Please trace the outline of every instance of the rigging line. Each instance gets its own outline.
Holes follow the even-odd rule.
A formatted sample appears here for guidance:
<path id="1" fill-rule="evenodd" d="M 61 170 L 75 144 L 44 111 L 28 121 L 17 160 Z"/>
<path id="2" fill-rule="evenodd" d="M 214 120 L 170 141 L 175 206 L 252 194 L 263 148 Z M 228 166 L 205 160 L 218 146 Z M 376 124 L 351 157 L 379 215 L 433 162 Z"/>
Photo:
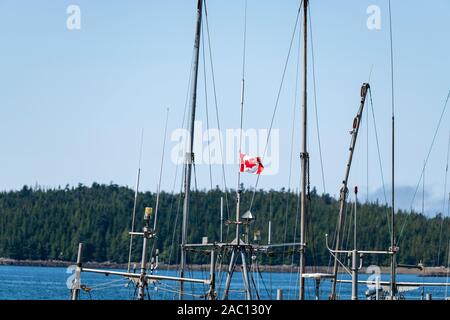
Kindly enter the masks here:
<path id="1" fill-rule="evenodd" d="M 269 297 L 269 299 L 272 299 L 272 294 L 271 289 L 270 291 L 267 287 L 261 271 L 258 263 L 256 263 L 257 274 L 258 274 L 261 280 L 261 282 L 263 285 L 263 286 Z"/>
<path id="2" fill-rule="evenodd" d="M 297 244 L 296 238 L 300 211 L 300 194 L 297 189 L 296 196 L 297 199 L 296 214 L 294 226 L 294 236 L 293 243 Z M 291 292 L 291 287 L 293 272 L 295 256 L 295 252 L 291 257 L 291 264 L 290 273 L 289 284 L 290 284 L 288 292 L 288 296 L 290 296 Z M 297 280 L 300 278 L 299 275 L 295 278 L 296 283 L 297 285 Z M 298 274 L 300 270 L 300 268 L 299 267 L 298 270 Z M 284 261 L 284 256 L 283 259 Z"/>
<path id="3" fill-rule="evenodd" d="M 310 34 L 312 65 L 313 87 L 314 99 L 315 111 L 316 127 L 318 143 L 319 155 L 320 160 L 321 170 L 323 189 L 324 194 L 326 194 L 326 189 L 324 169 L 322 151 L 322 147 L 320 135 L 320 131 L 318 111 L 317 96 L 316 76 L 315 67 L 314 43 L 313 40 L 313 31 L 311 17 L 310 6 L 308 6 L 309 22 Z"/>
<path id="4" fill-rule="evenodd" d="M 159 179 L 157 187 L 157 192 L 155 208 L 154 222 L 153 226 L 153 230 L 156 231 L 157 225 L 158 216 L 160 200 L 162 178 L 164 166 L 165 153 L 167 137 L 167 132 L 169 116 L 169 108 L 166 108 L 166 116 L 164 134 L 162 150 L 160 168 Z M 153 242 L 151 251 L 150 252 L 150 257 L 153 257 L 154 252 L 157 242 L 158 237 L 156 237 Z"/>
<path id="5" fill-rule="evenodd" d="M 178 202 L 177 209 L 175 217 L 174 226 L 174 230 L 172 238 L 172 241 L 169 252 L 169 262 L 167 266 L 168 271 L 173 252 L 173 248 L 175 236 L 175 232 L 177 228 L 178 219 L 180 210 L 181 197 L 181 193 L 183 189 L 184 166 L 183 165 L 181 176 L 181 184 L 180 191 L 178 195 Z M 189 69 L 189 78 L 186 93 L 185 99 L 184 110 L 181 125 L 182 128 L 187 127 L 187 116 L 186 118 L 188 104 L 189 100 L 189 96 L 192 79 L 193 63 L 193 57 L 191 60 L 191 65 Z M 171 202 L 170 212 L 172 212 L 174 204 L 176 201 L 175 191 L 177 180 L 178 180 L 179 164 L 177 164 L 175 170 L 174 178 L 172 188 L 172 194 L 173 198 Z M 179 141 L 181 144 L 182 137 L 180 137 Z"/>
<path id="6" fill-rule="evenodd" d="M 204 27 L 202 23 L 201 29 L 202 27 L 201 37 L 202 35 L 202 47 L 203 65 L 204 83 L 205 105 L 206 113 L 207 133 L 208 145 L 207 143 L 208 149 L 209 171 L 210 185 L 210 189 L 213 190 L 212 179 L 211 157 L 210 143 L 209 120 L 208 100 L 207 83 L 206 66 L 204 38 L 204 30 L 203 32 Z"/>
<path id="7" fill-rule="evenodd" d="M 259 294 L 257 283 L 255 281 L 253 274 L 253 273 L 255 273 L 250 271 L 249 273 L 251 281 L 252 282 L 250 285 L 251 287 L 251 284 L 253 284 L 254 289 L 255 287 L 255 292 L 257 300 L 261 300 L 261 298 Z M 267 293 L 271 294 L 268 292 L 267 292 Z"/>
<path id="8" fill-rule="evenodd" d="M 211 41 L 209 25 L 207 6 L 207 2 L 208 1 L 204 0 L 204 6 L 206 26 L 207 35 L 209 51 L 209 55 L 211 74 L 213 89 L 215 107 L 216 115 L 216 119 L 218 131 L 221 132 L 221 128 L 219 118 L 219 114 L 217 94 L 215 78 Z M 222 135 L 219 135 L 220 154 L 221 160 L 222 176 L 225 198 L 228 220 L 230 217 L 230 212 L 228 196 L 228 189 L 226 180 L 225 169 L 225 163 L 223 153 L 223 148 Z M 227 228 L 227 236 L 228 234 L 229 228 Z"/>
<path id="9" fill-rule="evenodd" d="M 450 91 L 449 91 L 442 111 L 435 132 L 426 158 L 424 167 L 422 169 L 420 177 L 415 190 L 413 198 L 410 204 L 411 211 L 421 182 L 423 178 L 425 167 L 425 166 L 428 162 L 431 153 L 437 136 L 437 134 L 440 128 L 441 123 L 447 107 L 450 96 Z M 402 226 L 399 236 L 398 241 L 399 242 L 402 236 L 409 217 L 411 215 L 407 215 Z"/>
<path id="10" fill-rule="evenodd" d="M 189 100 L 191 91 L 193 74 L 194 70 L 193 71 L 194 66 L 195 54 L 195 49 L 193 49 L 191 61 L 190 73 L 189 77 L 188 86 L 186 94 L 185 107 L 183 115 L 183 118 L 182 127 L 189 131 L 189 116 L 185 116 L 188 114 Z M 188 137 L 185 142 L 184 150 L 188 150 L 188 146 L 190 141 L 190 139 L 194 139 L 194 137 Z M 184 169 L 184 158 L 182 162 Z M 182 139 L 182 137 L 181 136 L 180 139 L 180 143 Z"/>
<path id="11" fill-rule="evenodd" d="M 382 162 L 381 158 L 381 154 L 379 141 L 377 125 L 376 120 L 375 113 L 373 105 L 373 101 L 371 88 L 369 86 L 369 93 L 373 123 L 376 142 L 378 159 L 382 184 L 383 194 L 385 199 L 386 207 L 386 213 L 387 223 L 390 234 L 392 234 L 392 230 L 390 221 L 389 217 L 388 206 L 389 206 L 387 198 L 386 186 L 384 178 L 384 174 Z"/>
<path id="12" fill-rule="evenodd" d="M 369 120 L 370 115 L 369 112 L 366 112 L 366 123 L 367 121 L 366 130 L 366 158 L 366 194 L 367 192 L 366 199 L 366 203 L 369 203 L 369 141 L 370 143 L 369 131 L 370 127 Z M 374 65 L 372 64 L 369 72 L 368 83 L 370 84 L 372 74 Z"/>
<path id="13" fill-rule="evenodd" d="M 290 58 L 291 53 L 293 44 L 295 37 L 298 24 L 300 15 L 302 11 L 303 0 L 302 0 L 299 8 L 297 13 L 296 20 L 294 28 L 291 39 L 290 44 L 283 71 L 281 81 L 277 95 L 276 101 L 274 109 L 271 120 L 268 134 L 264 151 L 263 156 L 264 157 L 267 151 L 268 145 L 272 130 L 275 117 L 279 104 L 281 93 L 283 87 L 288 65 Z M 254 188 L 249 210 L 251 211 L 255 197 L 256 192 L 258 184 L 260 179 L 260 175 L 258 175 Z"/>
<path id="14" fill-rule="evenodd" d="M 174 225 L 174 233 L 172 237 L 172 241 L 169 252 L 169 257 L 167 266 L 167 270 L 169 270 L 169 267 L 172 256 L 173 246 L 175 236 L 175 232 L 177 227 L 178 218 L 180 206 L 181 196 L 182 188 L 182 184 L 180 188 L 180 192 L 178 195 L 178 200 L 177 202 L 177 197 L 175 196 L 174 191 L 176 189 L 173 189 L 172 194 L 172 199 L 169 212 L 171 212 L 173 211 L 174 203 L 178 203 L 174 222 L 173 227 Z"/>
<path id="15" fill-rule="evenodd" d="M 162 150 L 159 179 L 158 186 L 156 204 L 154 220 L 154 225 L 153 229 L 156 230 L 158 213 L 161 188 L 161 184 L 164 165 L 165 151 L 166 147 L 167 133 L 169 114 L 169 108 L 167 108 L 166 111 L 166 119 L 164 132 L 164 136 Z"/>
<path id="16" fill-rule="evenodd" d="M 394 80 L 394 64 L 393 43 L 393 37 L 392 24 L 391 5 L 391 1 L 389 0 L 389 11 L 390 31 L 390 57 L 391 65 L 390 63 L 391 71 L 391 100 L 392 116 L 394 119 L 395 113 L 395 101 Z"/>
<path id="17" fill-rule="evenodd" d="M 393 44 L 392 18 L 391 11 L 391 1 L 389 0 L 389 10 L 390 32 L 390 57 L 391 79 L 391 98 L 392 120 L 392 174 L 392 211 L 395 212 L 394 203 L 394 166 L 394 149 L 394 132 L 395 110 L 395 102 L 394 79 L 394 67 Z"/>
<path id="18" fill-rule="evenodd" d="M 246 50 L 247 28 L 247 0 L 245 0 L 244 22 L 243 45 L 243 49 L 242 72 L 242 76 L 241 99 L 240 118 L 239 151 L 239 158 L 242 153 L 242 141 L 243 121 L 244 111 L 245 89 L 245 76 L 246 54 Z M 240 193 L 240 179 L 241 173 L 239 169 L 238 171 L 237 188 L 237 192 Z"/>
<path id="19" fill-rule="evenodd" d="M 350 234 L 352 230 L 351 225 L 352 221 L 351 216 L 352 218 L 353 206 L 351 205 L 351 201 L 348 201 L 349 205 L 347 207 L 345 214 L 346 215 L 344 219 L 344 229 L 343 233 L 344 235 L 342 238 L 341 248 L 344 248 L 344 250 L 349 250 Z"/>
<path id="20" fill-rule="evenodd" d="M 341 248 L 343 248 L 343 250 L 348 250 L 350 234 L 352 229 L 351 227 L 353 206 L 351 204 L 350 206 L 346 206 L 346 210 L 345 213 L 343 227 L 344 225 L 343 231 L 343 235 L 341 243 Z M 343 285 L 343 283 L 339 283 L 338 295 L 339 294 L 340 295 Z M 341 260 L 343 256 L 343 254 L 336 253 L 337 257 Z M 345 264 L 345 262 L 342 263 Z"/>
<path id="21" fill-rule="evenodd" d="M 193 61 L 191 61 L 191 65 L 190 69 L 189 76 L 188 84 L 185 99 L 184 110 L 181 125 L 182 129 L 183 128 L 187 127 L 187 121 L 186 116 L 189 98 L 189 94 L 191 85 L 192 77 Z M 178 173 L 179 167 L 178 163 L 177 163 L 175 171 L 174 179 L 172 187 L 172 193 L 176 192 L 175 191 L 177 178 L 178 178 Z M 181 143 L 182 138 L 181 136 L 178 142 Z"/>
<path id="22" fill-rule="evenodd" d="M 297 65 L 296 70 L 295 84 L 296 92 L 295 90 L 293 109 L 293 115 L 291 131 L 291 144 L 289 162 L 288 190 L 286 197 L 286 208 L 285 215 L 284 234 L 284 238 L 283 242 L 286 243 L 287 235 L 287 227 L 289 207 L 289 200 L 291 193 L 290 194 L 291 186 L 292 173 L 293 165 L 293 158 L 294 140 L 296 119 L 297 101 L 299 93 L 299 89 L 298 82 L 299 84 L 300 64 L 301 41 L 300 36 L 301 32 L 301 28 L 300 26 L 298 49 Z"/>
<path id="23" fill-rule="evenodd" d="M 448 171 L 449 167 L 450 153 L 450 132 L 449 130 L 449 135 L 447 153 L 445 171 L 444 188 L 443 207 L 442 214 L 443 214 L 441 222 L 439 239 L 438 254 L 437 264 L 439 267 L 440 261 L 441 246 L 442 238 L 442 234 L 445 217 L 445 210 L 447 194 Z"/>
<path id="24" fill-rule="evenodd" d="M 131 232 L 134 232 L 135 228 L 137 201 L 139 190 L 140 176 L 141 168 L 142 154 L 143 146 L 144 132 L 144 128 L 142 128 L 141 133 L 141 139 L 139 155 L 138 168 L 137 176 L 135 193 L 134 198 L 133 210 L 132 215 L 132 219 Z M 130 235 L 129 250 L 127 269 L 128 273 L 130 270 L 131 261 L 133 242 L 133 235 Z"/>
<path id="25" fill-rule="evenodd" d="M 316 240 L 316 235 L 314 231 L 314 226 L 312 216 L 310 214 L 305 217 L 307 229 L 306 227 L 306 239 L 309 239 L 311 244 L 311 258 L 313 272 L 317 272 L 317 263 Z M 312 212 L 312 201 L 310 200 L 307 205 L 308 212 Z"/>
<path id="26" fill-rule="evenodd" d="M 395 137 L 395 102 L 394 79 L 394 70 L 393 27 L 392 23 L 391 0 L 389 0 L 389 22 L 390 44 L 390 55 L 391 77 L 391 97 L 392 109 L 391 142 L 391 212 L 391 218 L 392 230 L 390 242 L 390 246 L 393 253 L 390 258 L 390 296 L 392 300 L 396 293 L 396 256 L 396 252 L 395 248 L 398 244 L 398 241 L 396 244 L 395 215 L 395 145 L 396 140 Z"/>
<path id="27" fill-rule="evenodd" d="M 168 269 L 172 257 L 176 234 L 178 226 L 177 227 L 180 212 L 181 206 L 182 195 L 183 185 L 183 181 L 181 181 L 180 191 L 178 195 L 177 208 L 175 219 L 173 226 L 174 226 L 172 237 L 172 242 L 170 247 L 169 258 Z M 176 255 L 176 259 L 178 259 L 178 255 Z M 174 261 L 177 262 L 177 261 L 178 260 Z"/>
<path id="28" fill-rule="evenodd" d="M 448 243 L 448 246 L 447 251 L 448 249 L 447 256 L 447 265 L 446 280 L 446 284 L 448 284 L 449 280 L 450 261 L 450 239 Z M 448 286 L 446 286 L 445 289 L 445 296 L 447 299 L 448 293 Z M 450 198 L 449 200 L 449 206 L 450 204 Z"/>
<path id="29" fill-rule="evenodd" d="M 369 203 L 369 155 L 370 157 L 369 150 L 369 129 L 370 125 L 369 120 L 369 112 L 366 112 L 366 203 Z"/>

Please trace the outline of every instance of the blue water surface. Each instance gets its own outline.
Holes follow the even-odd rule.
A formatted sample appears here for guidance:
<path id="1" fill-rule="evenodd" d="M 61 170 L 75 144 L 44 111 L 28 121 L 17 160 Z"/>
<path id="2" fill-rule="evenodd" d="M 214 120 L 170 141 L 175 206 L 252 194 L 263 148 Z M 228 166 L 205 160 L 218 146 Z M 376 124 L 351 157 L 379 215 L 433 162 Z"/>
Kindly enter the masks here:
<path id="1" fill-rule="evenodd" d="M 46 267 L 0 266 L 0 300 L 67 300 L 71 296 L 67 284 L 73 274 L 72 270 L 66 268 Z M 127 280 L 117 276 L 105 276 L 100 274 L 82 273 L 82 284 L 91 289 L 89 292 L 82 291 L 80 298 L 84 300 L 123 300 L 134 299 L 136 295 L 135 285 Z M 259 290 L 253 290 L 253 299 L 276 299 L 278 289 L 283 289 L 283 300 L 298 299 L 298 273 L 251 273 L 252 287 Z M 150 285 L 146 296 L 155 300 L 165 299 L 170 300 L 178 298 L 179 290 L 179 282 L 161 281 Z M 433 299 L 445 299 L 450 293 L 445 287 L 419 287 L 404 294 L 406 299 L 420 299 L 427 294 L 431 294 Z M 229 299 L 245 299 L 242 277 L 241 272 L 234 272 Z M 186 299 L 205 299 L 205 294 L 208 290 L 207 286 L 200 284 L 185 284 Z M 416 275 L 398 275 L 397 280 L 403 282 L 432 282 L 445 283 L 449 280 L 444 277 L 420 277 Z M 339 299 L 351 299 L 351 284 L 338 284 Z M 320 286 L 320 299 L 327 299 L 330 292 L 331 284 L 330 280 L 323 280 Z M 308 279 L 306 283 L 306 299 L 315 299 L 315 281 Z M 190 271 L 185 277 L 208 279 L 208 271 Z M 225 273 L 217 273 L 217 285 L 220 299 L 222 296 L 223 287 L 225 280 Z M 157 274 L 162 275 L 177 276 L 177 271 L 158 270 Z M 359 299 L 365 299 L 366 285 L 359 285 Z M 389 275 L 383 274 L 380 281 L 389 281 Z M 360 280 L 366 280 L 369 275 L 361 273 Z M 349 280 L 350 276 L 343 274 L 339 278 Z"/>

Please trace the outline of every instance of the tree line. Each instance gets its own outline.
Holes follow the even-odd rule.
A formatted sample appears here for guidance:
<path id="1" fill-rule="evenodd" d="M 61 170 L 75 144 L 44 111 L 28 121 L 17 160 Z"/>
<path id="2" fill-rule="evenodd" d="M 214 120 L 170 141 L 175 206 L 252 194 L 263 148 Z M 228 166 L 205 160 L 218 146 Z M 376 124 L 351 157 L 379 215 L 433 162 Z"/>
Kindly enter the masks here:
<path id="1" fill-rule="evenodd" d="M 128 259 L 129 232 L 131 227 L 131 218 L 134 202 L 134 191 L 127 187 L 94 183 L 90 186 L 82 185 L 52 189 L 24 186 L 20 191 L 0 192 L 0 257 L 22 260 L 53 260 L 76 261 L 77 244 L 82 241 L 85 245 L 84 261 L 125 263 Z M 299 195 L 289 190 L 254 190 L 242 188 L 241 212 L 251 211 L 256 218 L 249 228 L 250 241 L 266 244 L 268 240 L 268 221 L 272 224 L 271 243 L 290 243 L 299 241 Z M 396 232 L 400 237 L 399 263 L 408 264 L 423 263 L 427 266 L 446 265 L 449 249 L 450 221 L 441 214 L 431 218 L 415 212 L 397 211 L 396 216 Z M 224 197 L 224 220 L 234 220 L 237 199 L 233 190 L 225 194 L 218 188 L 211 190 L 192 191 L 191 196 L 188 236 L 189 243 L 201 243 L 204 236 L 209 242 L 220 241 L 220 198 Z M 308 265 L 327 266 L 330 262 L 330 256 L 326 248 L 325 234 L 329 234 L 330 246 L 333 240 L 339 209 L 339 201 L 327 194 L 319 195 L 314 188 L 311 192 L 306 221 L 307 257 Z M 164 263 L 177 264 L 180 250 L 183 195 L 161 192 L 158 211 L 157 236 L 152 246 L 160 251 L 160 261 Z M 387 250 L 390 245 L 390 228 L 388 217 L 389 207 L 378 202 L 357 204 L 357 241 L 359 250 Z M 280 248 L 261 257 L 263 263 L 278 264 L 298 263 L 298 255 L 294 250 Z M 141 229 L 145 207 L 155 207 L 156 193 L 142 191 L 138 196 L 137 206 L 136 231 Z M 344 221 L 343 238 L 343 248 L 353 248 L 353 204 L 349 203 Z M 223 224 L 223 236 L 225 241 L 232 241 L 235 237 L 233 225 Z M 364 263 L 388 264 L 387 258 L 382 256 L 367 256 Z M 141 242 L 137 237 L 133 249 L 133 261 L 140 260 Z M 201 263 L 207 261 L 207 257 L 197 254 L 189 254 L 189 263 Z M 258 230 L 261 237 L 254 238 Z"/>

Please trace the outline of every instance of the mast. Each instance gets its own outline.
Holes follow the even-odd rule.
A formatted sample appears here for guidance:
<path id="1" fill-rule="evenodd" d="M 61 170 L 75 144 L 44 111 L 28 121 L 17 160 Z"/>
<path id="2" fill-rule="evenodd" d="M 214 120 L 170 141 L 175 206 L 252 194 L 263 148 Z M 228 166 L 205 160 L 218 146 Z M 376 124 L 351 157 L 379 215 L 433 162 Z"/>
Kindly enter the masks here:
<path id="1" fill-rule="evenodd" d="M 305 240 L 305 227 L 306 203 L 307 199 L 306 196 L 307 170 L 309 158 L 307 150 L 307 61 L 307 27 L 308 5 L 309 0 L 303 0 L 304 20 L 304 43 L 303 41 L 304 50 L 303 65 L 304 63 L 303 92 L 303 102 L 302 111 L 303 115 L 302 132 L 302 151 L 300 156 L 301 158 L 301 204 L 300 239 L 300 274 L 299 299 L 304 300 L 304 281 L 303 275 L 305 271 L 305 251 L 306 247 Z"/>
<path id="2" fill-rule="evenodd" d="M 391 161 L 392 175 L 392 187 L 391 185 L 392 193 L 391 222 L 392 229 L 391 236 L 391 247 L 389 251 L 391 251 L 391 268 L 390 291 L 390 296 L 391 300 L 394 299 L 396 292 L 396 252 L 397 252 L 395 236 L 395 107 L 394 84 L 394 69 L 393 46 L 392 24 L 391 5 L 391 1 L 389 0 L 389 8 L 390 30 L 390 43 L 391 73 L 391 77 L 392 119 L 392 157 Z"/>
<path id="3" fill-rule="evenodd" d="M 353 127 L 351 133 L 351 142 L 349 150 L 349 156 L 346 168 L 344 179 L 342 182 L 342 186 L 340 190 L 339 211 L 338 221 L 336 233 L 334 256 L 333 277 L 332 289 L 331 291 L 330 300 L 336 300 L 336 293 L 337 277 L 339 265 L 339 253 L 343 253 L 340 249 L 341 241 L 341 230 L 343 229 L 344 215 L 346 211 L 348 191 L 348 182 L 358 135 L 368 91 L 370 87 L 369 83 L 364 83 L 361 88 L 361 94 L 360 106 L 357 114 L 353 122 Z"/>
<path id="4" fill-rule="evenodd" d="M 184 186 L 185 190 L 183 208 L 182 236 L 181 251 L 181 268 L 180 277 L 184 279 L 184 275 L 186 264 L 186 253 L 185 246 L 187 243 L 187 234 L 190 199 L 190 191 L 192 171 L 192 167 L 194 159 L 194 154 L 193 152 L 194 140 L 195 114 L 197 101 L 197 87 L 198 79 L 200 43 L 201 33 L 202 11 L 203 0 L 198 0 L 197 9 L 197 16 L 193 60 L 193 80 L 191 89 L 190 122 L 190 133 L 188 147 L 185 157 L 184 174 Z M 184 282 L 180 281 L 180 299 L 183 299 L 184 293 Z"/>

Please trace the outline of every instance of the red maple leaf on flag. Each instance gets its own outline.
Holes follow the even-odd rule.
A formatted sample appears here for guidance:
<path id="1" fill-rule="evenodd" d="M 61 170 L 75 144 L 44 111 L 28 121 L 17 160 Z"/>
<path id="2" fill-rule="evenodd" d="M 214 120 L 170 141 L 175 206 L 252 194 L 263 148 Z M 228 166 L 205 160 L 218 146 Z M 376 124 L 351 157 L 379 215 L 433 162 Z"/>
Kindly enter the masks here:
<path id="1" fill-rule="evenodd" d="M 240 172 L 246 172 L 256 174 L 261 174 L 264 168 L 260 157 L 254 157 L 243 154 L 240 154 Z"/>

